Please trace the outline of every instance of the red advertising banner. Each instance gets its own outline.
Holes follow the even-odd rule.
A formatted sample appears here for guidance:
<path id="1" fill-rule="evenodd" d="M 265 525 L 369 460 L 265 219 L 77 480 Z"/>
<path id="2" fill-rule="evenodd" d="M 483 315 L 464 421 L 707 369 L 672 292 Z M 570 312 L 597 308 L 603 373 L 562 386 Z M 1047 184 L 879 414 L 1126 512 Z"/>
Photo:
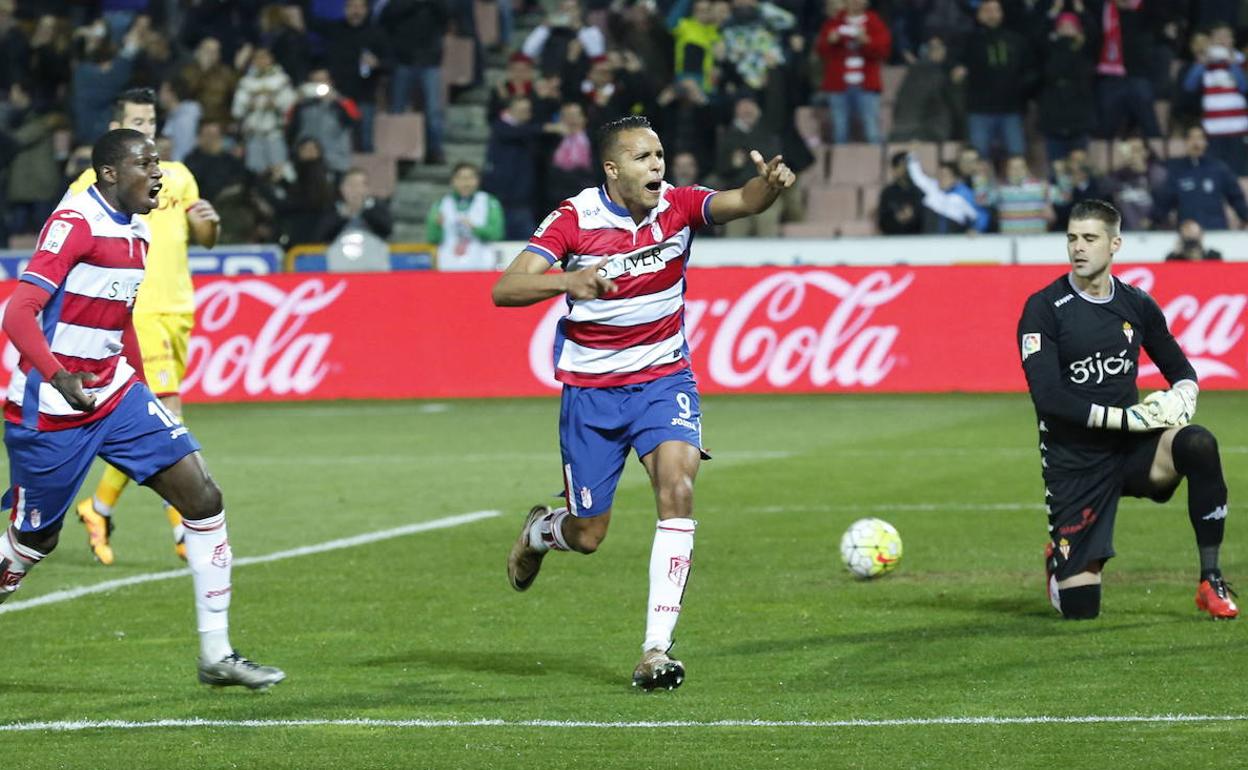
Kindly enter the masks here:
<path id="1" fill-rule="evenodd" d="M 439 398 L 541 395 L 555 392 L 552 359 L 554 327 L 565 306 L 558 300 L 527 308 L 494 308 L 489 297 L 496 274 L 394 273 L 196 278 L 198 313 L 184 395 L 192 401 L 370 398 Z M 867 268 L 694 268 L 688 274 L 686 331 L 701 388 L 705 393 L 1018 391 L 1024 389 L 1014 329 L 1026 297 L 1064 272 L 1058 266 L 954 266 Z M 1203 389 L 1248 389 L 1248 341 L 1243 337 L 1248 299 L 1248 264 L 1119 265 L 1116 275 L 1151 292 L 1159 301 L 1180 343 L 1199 372 Z M 1146 387 L 1164 386 L 1153 367 L 1143 366 Z M 15 364 L 16 352 L 6 343 L 4 372 Z M 0 284 L 0 301 L 12 291 L 12 282 Z"/>

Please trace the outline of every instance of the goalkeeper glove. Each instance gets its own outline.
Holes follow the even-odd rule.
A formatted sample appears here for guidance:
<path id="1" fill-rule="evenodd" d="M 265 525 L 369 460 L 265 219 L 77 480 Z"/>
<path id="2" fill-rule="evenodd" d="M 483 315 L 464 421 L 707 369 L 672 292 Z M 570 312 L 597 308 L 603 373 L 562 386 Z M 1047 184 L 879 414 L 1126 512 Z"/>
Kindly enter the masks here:
<path id="1" fill-rule="evenodd" d="M 1153 392 L 1144 398 L 1142 403 L 1155 405 L 1161 417 L 1176 427 L 1188 424 L 1193 417 L 1196 410 L 1198 387 L 1192 380 L 1183 380 L 1178 382 L 1169 390 Z"/>
<path id="2" fill-rule="evenodd" d="M 1142 402 L 1126 408 L 1092 405 L 1087 427 L 1136 432 L 1150 432 L 1179 426 L 1186 423 L 1175 423 L 1171 417 L 1163 413 L 1158 404 Z"/>

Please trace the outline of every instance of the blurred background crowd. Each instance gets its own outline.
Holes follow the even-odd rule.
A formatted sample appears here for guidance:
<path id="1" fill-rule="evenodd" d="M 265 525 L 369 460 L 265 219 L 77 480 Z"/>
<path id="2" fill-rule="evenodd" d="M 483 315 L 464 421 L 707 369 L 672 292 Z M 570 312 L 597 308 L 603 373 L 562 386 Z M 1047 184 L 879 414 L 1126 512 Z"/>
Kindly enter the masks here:
<path id="1" fill-rule="evenodd" d="M 524 239 L 559 200 L 600 179 L 594 137 L 597 126 L 627 114 L 647 114 L 664 142 L 670 182 L 738 186 L 754 173 L 747 153 L 783 154 L 802 182 L 765 216 L 729 225 L 728 236 L 820 236 L 965 232 L 1029 233 L 1061 228 L 1072 204 L 1091 196 L 1116 201 L 1127 229 L 1186 229 L 1186 235 L 1248 223 L 1242 180 L 1248 173 L 1248 85 L 1239 44 L 1248 42 L 1248 3 L 1241 0 L 382 0 L 307 0 L 290 4 L 251 0 L 0 0 L 0 242 L 25 245 L 90 158 L 90 144 L 107 129 L 116 95 L 129 88 L 150 88 L 159 105 L 161 155 L 186 163 L 223 218 L 222 242 L 328 243 L 347 225 L 365 227 L 385 241 L 439 243 L 471 262 L 474 246 L 497 239 Z"/>

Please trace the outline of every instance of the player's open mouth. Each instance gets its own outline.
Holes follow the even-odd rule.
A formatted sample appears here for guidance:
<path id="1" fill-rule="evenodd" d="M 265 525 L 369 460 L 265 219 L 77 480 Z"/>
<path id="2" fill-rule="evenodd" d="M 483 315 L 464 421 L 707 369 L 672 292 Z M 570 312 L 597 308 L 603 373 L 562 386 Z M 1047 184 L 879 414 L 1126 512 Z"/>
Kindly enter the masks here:
<path id="1" fill-rule="evenodd" d="M 645 186 L 647 190 L 653 193 L 658 193 L 661 188 L 661 180 L 653 180 L 655 181 L 648 182 Z"/>
<path id="2" fill-rule="evenodd" d="M 149 197 L 156 198 L 159 192 L 163 186 L 161 183 L 156 183 L 149 188 Z"/>

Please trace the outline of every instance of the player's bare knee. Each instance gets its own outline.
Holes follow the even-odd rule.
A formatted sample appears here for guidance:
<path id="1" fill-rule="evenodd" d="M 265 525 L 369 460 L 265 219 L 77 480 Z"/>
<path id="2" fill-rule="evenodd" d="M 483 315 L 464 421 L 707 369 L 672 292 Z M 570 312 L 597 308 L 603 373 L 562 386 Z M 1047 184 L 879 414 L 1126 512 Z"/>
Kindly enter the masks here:
<path id="1" fill-rule="evenodd" d="M 669 483 L 665 483 L 660 489 L 658 494 L 659 514 L 661 518 L 668 518 L 687 517 L 691 515 L 693 507 L 693 483 L 692 478 L 683 475 Z"/>
<path id="2" fill-rule="evenodd" d="M 210 477 L 204 477 L 194 490 L 189 493 L 186 500 L 178 508 L 183 518 L 193 520 L 205 519 L 216 515 L 224 509 L 223 495 L 219 487 Z"/>
<path id="3" fill-rule="evenodd" d="M 597 517 L 589 519 L 569 519 L 568 523 L 573 525 L 570 532 L 565 527 L 565 537 L 569 545 L 578 552 L 586 554 L 594 553 L 599 547 L 607 535 L 607 528 L 603 524 L 603 519 Z"/>

